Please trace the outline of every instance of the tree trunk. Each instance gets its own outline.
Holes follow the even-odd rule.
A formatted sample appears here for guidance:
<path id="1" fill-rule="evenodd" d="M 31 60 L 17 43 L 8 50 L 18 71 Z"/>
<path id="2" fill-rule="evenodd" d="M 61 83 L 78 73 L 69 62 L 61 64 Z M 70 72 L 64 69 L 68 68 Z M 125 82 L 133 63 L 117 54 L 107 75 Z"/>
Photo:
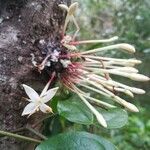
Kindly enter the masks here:
<path id="1" fill-rule="evenodd" d="M 26 117 L 22 117 L 21 114 L 24 108 L 27 103 L 22 97 L 26 97 L 25 93 L 22 88 L 21 84 L 26 84 L 32 87 L 37 91 L 41 91 L 44 86 L 48 80 L 49 75 L 45 73 L 40 74 L 33 66 L 31 59 L 31 53 L 35 54 L 36 61 L 41 62 L 43 58 L 42 56 L 41 49 L 44 50 L 44 47 L 39 46 L 39 41 L 45 40 L 49 40 L 54 44 L 60 42 L 61 37 L 60 35 L 65 15 L 62 10 L 58 8 L 58 4 L 62 3 L 69 4 L 70 0 L 0 0 L 0 130 L 10 131 L 11 132 L 27 125 L 27 123 L 31 125 L 38 121 L 41 115 L 40 113 L 34 115 L 28 119 Z M 7 150 L 23 150 L 34 149 L 29 147 L 31 146 L 30 143 L 24 142 L 19 141 L 13 138 L 3 137 L 1 135 L 0 142 L 0 149 Z M 26 131 L 27 132 L 19 132 L 25 135 L 34 136 Z M 40 124 L 37 130 L 41 130 Z"/>

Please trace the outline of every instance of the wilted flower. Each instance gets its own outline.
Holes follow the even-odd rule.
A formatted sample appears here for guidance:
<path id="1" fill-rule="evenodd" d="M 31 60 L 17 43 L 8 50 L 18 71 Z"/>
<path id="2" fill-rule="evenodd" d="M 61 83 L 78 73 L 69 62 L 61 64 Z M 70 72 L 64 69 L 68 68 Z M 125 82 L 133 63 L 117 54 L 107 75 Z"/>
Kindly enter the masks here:
<path id="1" fill-rule="evenodd" d="M 49 106 L 44 103 L 46 103 L 52 99 L 56 93 L 58 89 L 58 87 L 50 89 L 47 92 L 47 90 L 49 86 L 50 82 L 47 83 L 47 84 L 40 95 L 33 89 L 30 87 L 24 84 L 23 85 L 24 89 L 26 93 L 30 99 L 27 99 L 30 103 L 25 107 L 23 111 L 22 116 L 25 115 L 29 115 L 29 116 L 36 112 L 40 110 L 44 113 L 47 113 L 52 112 L 51 106 L 50 108 Z"/>
<path id="2" fill-rule="evenodd" d="M 67 26 L 70 21 L 73 21 L 76 26 L 77 30 L 76 33 L 75 33 L 73 38 L 71 39 L 74 39 L 76 35 L 80 28 L 79 27 L 74 16 L 74 14 L 76 10 L 78 7 L 78 3 L 76 2 L 72 4 L 69 6 L 69 7 L 63 4 L 59 4 L 59 7 L 67 11 L 67 16 L 66 17 L 64 26 L 63 30 L 62 34 L 63 32 L 63 36 L 64 36 Z"/>

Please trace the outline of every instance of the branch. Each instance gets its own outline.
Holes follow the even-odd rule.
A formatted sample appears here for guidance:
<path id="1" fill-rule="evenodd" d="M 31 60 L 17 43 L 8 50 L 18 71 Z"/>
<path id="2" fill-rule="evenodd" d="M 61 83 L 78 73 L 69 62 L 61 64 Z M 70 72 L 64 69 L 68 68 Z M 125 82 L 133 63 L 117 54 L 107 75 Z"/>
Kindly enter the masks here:
<path id="1" fill-rule="evenodd" d="M 37 143 L 41 143 L 42 141 L 32 138 L 20 135 L 8 132 L 0 130 L 0 135 L 2 135 L 16 138 L 22 140 L 33 142 Z"/>

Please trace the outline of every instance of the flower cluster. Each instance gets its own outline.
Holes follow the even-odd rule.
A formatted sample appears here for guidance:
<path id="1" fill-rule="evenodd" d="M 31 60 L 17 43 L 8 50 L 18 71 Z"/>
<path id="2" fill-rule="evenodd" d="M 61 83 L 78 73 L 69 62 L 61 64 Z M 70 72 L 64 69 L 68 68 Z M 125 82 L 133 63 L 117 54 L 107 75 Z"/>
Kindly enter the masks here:
<path id="1" fill-rule="evenodd" d="M 137 94 L 144 94 L 145 92 L 144 90 L 137 88 L 128 86 L 124 84 L 118 82 L 114 80 L 110 77 L 110 74 L 121 76 L 137 81 L 147 81 L 150 79 L 143 75 L 138 73 L 138 70 L 134 66 L 141 63 L 141 61 L 134 59 L 122 59 L 105 57 L 99 56 L 99 52 L 111 50 L 122 50 L 126 52 L 133 53 L 135 52 L 135 48 L 131 45 L 126 43 L 121 43 L 117 44 L 104 47 L 94 49 L 82 52 L 72 52 L 67 55 L 71 62 L 66 69 L 66 71 L 60 75 L 62 83 L 72 91 L 75 92 L 88 107 L 93 113 L 96 117 L 98 121 L 102 126 L 107 127 L 106 121 L 103 117 L 89 102 L 94 102 L 108 108 L 113 108 L 117 106 L 112 105 L 100 100 L 93 97 L 80 88 L 81 87 L 94 92 L 105 96 L 109 98 L 123 106 L 129 110 L 135 112 L 139 111 L 137 107 L 116 95 L 117 92 L 121 92 L 131 97 L 134 97 L 134 93 Z M 78 4 L 77 2 L 68 7 L 62 4 L 58 5 L 63 9 L 67 11 L 66 19 L 63 31 L 63 36 L 62 44 L 68 49 L 72 50 L 76 50 L 77 48 L 76 46 L 80 44 L 93 43 L 102 43 L 111 42 L 118 39 L 118 37 L 114 37 L 109 39 L 99 40 L 75 41 L 75 38 L 79 28 L 75 19 L 74 14 Z M 70 35 L 65 35 L 66 30 L 67 26 L 70 21 L 73 21 L 77 28 L 77 30 L 73 37 L 68 36 Z"/>
<path id="2" fill-rule="evenodd" d="M 116 93 L 121 92 L 131 97 L 134 97 L 134 94 L 144 94 L 145 90 L 134 87 L 129 86 L 114 80 L 111 78 L 111 74 L 121 76 L 137 81 L 148 81 L 149 78 L 139 73 L 135 66 L 136 65 L 141 63 L 141 61 L 136 59 L 125 59 L 105 57 L 99 55 L 99 52 L 113 50 L 122 50 L 126 52 L 133 53 L 135 52 L 135 48 L 131 45 L 126 43 L 121 43 L 113 45 L 103 47 L 90 50 L 79 52 L 77 46 L 81 44 L 94 43 L 104 43 L 111 42 L 118 39 L 118 37 L 113 37 L 109 39 L 97 40 L 76 41 L 75 39 L 77 34 L 79 30 L 79 27 L 75 18 L 74 14 L 78 6 L 77 1 L 69 6 L 62 4 L 58 6 L 67 12 L 67 14 L 62 34 L 62 36 L 60 51 L 54 50 L 48 50 L 50 51 L 45 57 L 45 58 L 39 66 L 33 59 L 32 62 L 38 69 L 40 71 L 44 70 L 45 67 L 49 67 L 53 72 L 53 73 L 59 80 L 63 85 L 73 92 L 76 93 L 89 109 L 96 117 L 98 121 L 102 126 L 107 127 L 107 123 L 101 113 L 97 111 L 91 103 L 97 103 L 103 107 L 110 108 L 115 108 L 116 106 L 95 98 L 91 96 L 89 92 L 87 94 L 86 90 L 91 91 L 100 94 L 109 98 L 115 102 L 123 106 L 134 113 L 139 111 L 137 107 L 131 103 L 119 97 Z M 41 95 L 37 95 L 34 90 L 25 85 L 24 86 L 26 92 L 30 98 L 30 104 L 27 105 L 23 113 L 23 114 L 32 114 L 39 109 L 44 112 L 53 112 L 48 105 L 47 107 L 44 103 L 48 102 L 55 94 L 58 88 L 55 88 L 47 91 L 50 82 L 48 82 Z M 75 33 L 72 37 L 66 34 L 66 30 L 70 21 L 73 21 L 77 29 Z M 56 71 L 56 66 L 61 66 L 61 72 L 57 67 Z M 63 48 L 63 53 L 61 50 Z M 64 52 L 65 47 L 65 54 Z"/>

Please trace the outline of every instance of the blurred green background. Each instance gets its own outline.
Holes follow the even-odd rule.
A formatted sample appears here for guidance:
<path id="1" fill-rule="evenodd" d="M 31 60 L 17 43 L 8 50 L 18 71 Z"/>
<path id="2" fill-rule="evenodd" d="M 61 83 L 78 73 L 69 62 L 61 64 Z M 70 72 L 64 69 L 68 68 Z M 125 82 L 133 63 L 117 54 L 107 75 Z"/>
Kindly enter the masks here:
<path id="1" fill-rule="evenodd" d="M 140 65 L 138 67 L 141 73 L 150 76 L 150 0 L 79 0 L 79 6 L 80 10 L 77 15 L 78 21 L 81 28 L 79 36 L 79 39 L 101 39 L 111 37 L 116 35 L 120 37 L 118 42 L 124 42 L 132 44 L 136 47 L 137 53 L 131 56 L 124 53 L 120 53 L 115 51 L 108 52 L 110 53 L 105 53 L 105 55 L 111 55 L 111 57 L 119 57 L 123 58 L 135 57 L 143 61 L 144 62 Z M 136 114 L 134 113 L 130 113 L 129 116 L 128 124 L 124 127 L 120 129 L 114 130 L 97 130 L 97 133 L 104 137 L 108 138 L 117 146 L 119 150 L 150 150 L 150 113 L 149 109 L 150 105 L 150 96 L 149 83 L 144 83 L 129 81 L 128 85 L 129 84 L 146 90 L 146 95 L 140 95 L 136 96 L 133 100 L 135 104 L 139 106 L 141 112 Z M 89 45 L 88 48 L 86 44 L 85 49 L 93 48 L 102 45 Z M 127 79 L 122 79 L 122 82 L 127 83 Z"/>
<path id="2" fill-rule="evenodd" d="M 108 38 L 114 36 L 119 36 L 119 40 L 113 43 L 118 43 L 122 42 L 127 43 L 134 45 L 137 51 L 136 53 L 131 55 L 117 51 L 109 51 L 105 53 L 102 53 L 102 55 L 121 58 L 130 58 L 134 57 L 143 61 L 143 63 L 137 67 L 141 73 L 150 76 L 150 17 L 150 0 L 75 0 L 79 2 L 79 10 L 77 11 L 76 18 L 80 27 L 80 31 L 77 37 L 78 40 L 101 39 Z M 127 97 L 129 101 L 137 105 L 140 110 L 140 113 L 129 113 L 129 119 L 127 124 L 123 128 L 110 130 L 99 127 L 87 126 L 75 124 L 70 122 L 59 116 L 55 116 L 50 119 L 46 121 L 45 129 L 44 133 L 47 135 L 51 135 L 68 130 L 83 130 L 100 135 L 105 138 L 109 140 L 120 150 L 150 150 L 150 114 L 149 110 L 150 106 L 150 99 L 149 83 L 135 82 L 125 78 L 118 79 L 118 76 L 117 79 L 124 83 L 137 87 L 144 89 L 147 93 L 144 95 L 136 95 L 134 99 L 130 99 Z M 79 47 L 80 50 L 85 50 L 106 45 L 107 44 L 90 44 Z M 64 94 L 55 99 L 66 99 L 71 97 L 64 89 L 64 93 L 68 94 Z M 70 35 L 74 33 L 75 29 L 73 26 L 70 31 Z"/>

